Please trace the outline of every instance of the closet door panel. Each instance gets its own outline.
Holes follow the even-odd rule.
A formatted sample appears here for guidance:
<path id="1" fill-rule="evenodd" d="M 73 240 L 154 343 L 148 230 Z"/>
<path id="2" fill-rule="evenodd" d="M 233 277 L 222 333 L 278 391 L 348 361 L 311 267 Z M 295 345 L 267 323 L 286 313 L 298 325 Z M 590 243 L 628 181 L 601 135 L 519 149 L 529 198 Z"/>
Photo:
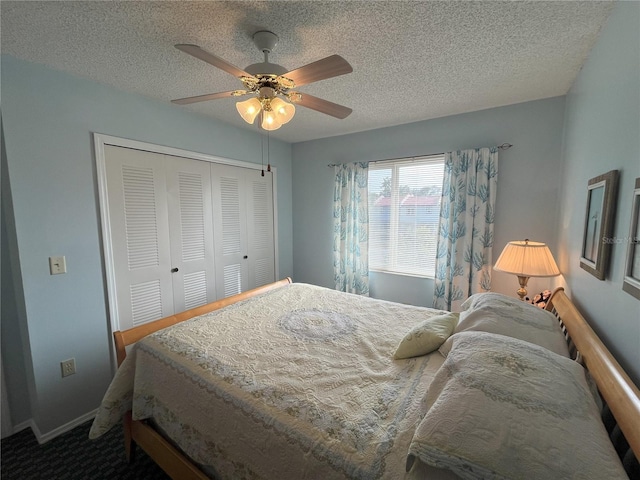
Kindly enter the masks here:
<path id="1" fill-rule="evenodd" d="M 255 288 L 275 281 L 274 227 L 273 204 L 272 175 L 267 174 L 263 177 L 256 173 L 247 172 L 246 180 L 248 200 L 247 217 L 248 245 L 248 289 Z"/>
<path id="2" fill-rule="evenodd" d="M 193 308 L 216 300 L 213 236 L 213 220 L 210 167 L 209 163 L 185 158 L 166 156 L 168 209 L 170 230 L 171 256 L 171 272 L 173 280 L 174 308 L 176 312 Z"/>
<path id="3" fill-rule="evenodd" d="M 217 294 L 218 298 L 224 298 L 247 290 L 248 280 L 247 260 L 246 199 L 244 193 L 244 168 L 216 164 L 212 164 L 211 169 L 213 200 L 213 211 L 215 220 L 214 235 Z"/>
<path id="4" fill-rule="evenodd" d="M 119 329 L 130 328 L 174 313 L 172 280 L 170 273 L 170 258 L 169 227 L 167 219 L 166 184 L 163 156 L 153 153 L 107 145 L 105 149 L 110 222 L 118 311 Z"/>

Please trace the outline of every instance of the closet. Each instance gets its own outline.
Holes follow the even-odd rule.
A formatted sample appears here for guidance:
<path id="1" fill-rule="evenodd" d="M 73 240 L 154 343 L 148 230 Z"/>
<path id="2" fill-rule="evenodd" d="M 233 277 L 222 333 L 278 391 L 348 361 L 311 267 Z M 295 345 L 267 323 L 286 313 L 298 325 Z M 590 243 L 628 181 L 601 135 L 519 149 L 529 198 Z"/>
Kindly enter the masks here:
<path id="1" fill-rule="evenodd" d="M 260 170 L 181 156 L 104 144 L 102 172 L 104 176 L 101 200 L 107 269 L 110 280 L 110 306 L 117 311 L 111 327 L 123 330 L 214 301 L 276 280 L 274 227 L 273 175 L 267 172 L 262 177 Z"/>

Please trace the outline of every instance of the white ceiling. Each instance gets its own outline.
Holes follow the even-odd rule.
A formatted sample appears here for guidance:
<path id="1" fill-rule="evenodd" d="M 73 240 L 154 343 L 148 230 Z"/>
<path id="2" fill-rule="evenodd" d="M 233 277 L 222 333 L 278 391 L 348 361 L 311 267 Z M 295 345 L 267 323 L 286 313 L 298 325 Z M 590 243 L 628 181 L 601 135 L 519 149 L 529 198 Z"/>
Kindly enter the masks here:
<path id="1" fill-rule="evenodd" d="M 336 53 L 344 57 L 353 67 L 353 73 L 300 87 L 300 91 L 353 108 L 353 113 L 344 121 L 298 106 L 294 120 L 270 135 L 288 142 L 299 142 L 566 94 L 586 58 L 614 4 L 609 1 L 470 1 L 289 1 L 279 2 L 167 1 L 1 1 L 1 52 L 169 103 L 171 99 L 242 88 L 240 82 L 231 75 L 174 48 L 177 43 L 193 43 L 241 68 L 262 61 L 262 55 L 252 43 L 252 34 L 259 30 L 272 30 L 281 38 L 269 60 L 290 70 Z M 188 106 L 173 105 L 256 131 L 238 116 L 231 97 Z"/>

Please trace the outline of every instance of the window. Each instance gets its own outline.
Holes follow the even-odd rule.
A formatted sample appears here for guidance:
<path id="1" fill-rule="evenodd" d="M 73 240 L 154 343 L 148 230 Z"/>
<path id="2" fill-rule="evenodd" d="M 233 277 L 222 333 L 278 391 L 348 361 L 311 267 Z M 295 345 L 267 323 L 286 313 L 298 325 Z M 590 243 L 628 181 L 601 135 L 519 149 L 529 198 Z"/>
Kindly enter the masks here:
<path id="1" fill-rule="evenodd" d="M 375 271 L 380 271 L 419 276 L 434 277 L 437 236 L 444 169 L 444 155 L 437 155 L 409 160 L 385 161 L 370 164 L 368 177 L 369 191 L 369 269 Z"/>

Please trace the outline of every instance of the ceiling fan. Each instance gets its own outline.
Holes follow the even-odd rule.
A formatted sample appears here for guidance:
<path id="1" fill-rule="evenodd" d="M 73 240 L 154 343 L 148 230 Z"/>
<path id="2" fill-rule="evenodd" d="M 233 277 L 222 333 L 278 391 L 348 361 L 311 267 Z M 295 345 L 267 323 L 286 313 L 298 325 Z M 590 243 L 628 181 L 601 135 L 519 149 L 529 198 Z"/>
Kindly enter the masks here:
<path id="1" fill-rule="evenodd" d="M 269 62 L 268 56 L 275 47 L 279 39 L 277 35 L 269 31 L 258 31 L 253 36 L 254 43 L 264 55 L 264 61 L 250 65 L 244 70 L 238 68 L 219 57 L 208 52 L 195 45 L 185 44 L 174 45 L 176 48 L 227 72 L 235 76 L 242 82 L 244 89 L 194 96 L 172 100 L 172 103 L 183 105 L 222 98 L 253 95 L 251 99 L 236 103 L 237 111 L 246 122 L 252 124 L 257 116 L 261 113 L 261 127 L 266 130 L 274 130 L 291 120 L 295 112 L 295 104 L 341 119 L 346 118 L 353 109 L 308 94 L 295 91 L 295 88 L 321 80 L 353 72 L 351 65 L 339 55 L 333 55 L 290 71 L 279 65 Z"/>

